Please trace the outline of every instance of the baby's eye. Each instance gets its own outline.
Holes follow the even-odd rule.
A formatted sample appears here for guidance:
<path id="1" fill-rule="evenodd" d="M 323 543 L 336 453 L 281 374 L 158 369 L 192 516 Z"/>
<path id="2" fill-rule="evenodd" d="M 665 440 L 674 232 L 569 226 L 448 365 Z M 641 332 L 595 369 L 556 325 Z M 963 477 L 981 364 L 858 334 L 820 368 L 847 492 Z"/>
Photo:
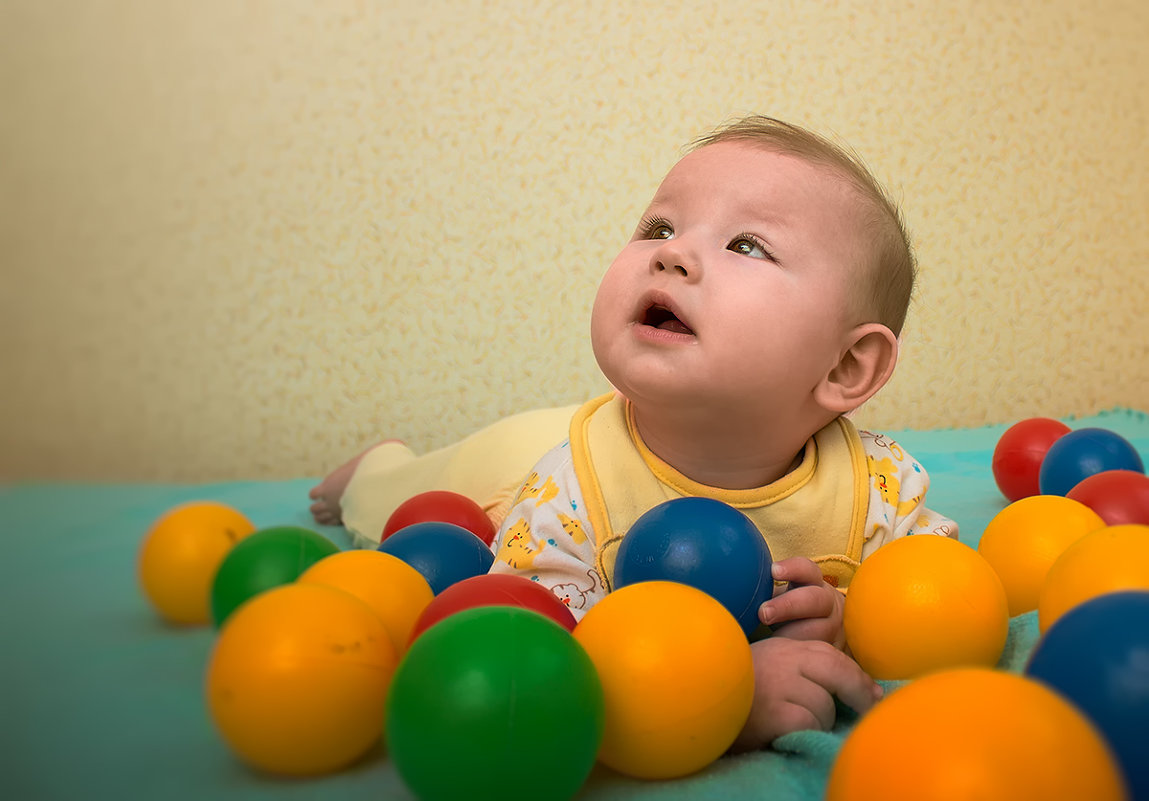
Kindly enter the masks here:
<path id="1" fill-rule="evenodd" d="M 764 244 L 755 238 L 747 236 L 740 236 L 731 242 L 728 249 L 734 252 L 753 258 L 764 259 L 773 261 L 774 257 L 766 248 Z"/>
<path id="2" fill-rule="evenodd" d="M 674 234 L 673 228 L 668 221 L 660 218 L 647 218 L 642 221 L 640 225 L 641 238 L 649 240 L 654 239 L 668 239 L 673 238 Z"/>

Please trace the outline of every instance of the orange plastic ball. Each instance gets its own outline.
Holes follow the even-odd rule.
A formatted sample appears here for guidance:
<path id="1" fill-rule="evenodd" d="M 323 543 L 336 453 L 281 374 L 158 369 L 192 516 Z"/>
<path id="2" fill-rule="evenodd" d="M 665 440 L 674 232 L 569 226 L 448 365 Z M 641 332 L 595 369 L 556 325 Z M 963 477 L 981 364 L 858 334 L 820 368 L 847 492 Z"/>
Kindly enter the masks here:
<path id="1" fill-rule="evenodd" d="M 1008 635 L 1009 615 L 1007 595 L 994 569 L 976 550 L 954 539 L 933 535 L 906 536 L 878 549 L 862 563 L 851 582 L 844 610 L 844 631 L 854 657 L 863 669 L 878 679 L 912 679 L 930 671 L 961 666 L 994 666 L 1001 657 Z"/>
<path id="2" fill-rule="evenodd" d="M 210 714 L 222 738 L 244 762 L 268 772 L 290 775 L 318 775 L 346 767 L 367 752 L 382 736 L 386 695 L 399 658 L 382 621 L 367 605 L 347 592 L 316 584 L 289 584 L 264 592 L 237 609 L 221 628 L 207 668 L 206 692 Z"/>
<path id="3" fill-rule="evenodd" d="M 598 757 L 601 762 L 623 774 L 646 779 L 670 779 L 694 773 L 720 757 L 735 740 L 749 715 L 754 691 L 754 676 L 750 646 L 738 622 L 720 603 L 696 588 L 672 582 L 658 581 L 633 584 L 616 590 L 591 608 L 573 632 L 596 666 L 605 697 L 605 731 Z"/>
<path id="4" fill-rule="evenodd" d="M 1009 603 L 1009 616 L 1016 616 L 1036 609 L 1041 590 L 1050 567 L 1066 548 L 1086 534 L 1105 526 L 1104 519 L 1083 503 L 1061 496 L 1038 495 L 1022 499 L 1006 507 L 991 520 L 980 539 L 977 550 L 993 567 L 1004 585 Z"/>
<path id="5" fill-rule="evenodd" d="M 205 624 L 211 621 L 210 602 L 212 582 L 220 563 L 235 544 L 255 531 L 255 527 L 247 517 L 232 507 L 216 502 L 190 502 L 171 509 L 155 522 L 144 537 L 139 553 L 137 567 L 138 578 L 144 595 L 157 612 L 167 621 L 179 624 Z"/>
<path id="6" fill-rule="evenodd" d="M 1043 633 L 1069 610 L 1100 595 L 1123 590 L 1149 590 L 1149 526 L 1136 524 L 1103 527 L 1084 536 L 1068 547 L 1050 568 L 1039 597 L 1038 608 L 1039 631 Z"/>
<path id="7" fill-rule="evenodd" d="M 1121 769 L 1101 737 L 1078 709 L 1039 682 L 1008 672 L 976 668 L 937 672 L 896 690 L 863 717 L 846 738 L 829 775 L 825 798 L 829 801 L 966 801 L 970 799 L 999 799 L 1011 801 L 1048 801 L 1052 799 L 1089 799 L 1093 801 L 1119 801 L 1127 797 Z"/>
<path id="8" fill-rule="evenodd" d="M 314 564 L 300 575 L 298 582 L 327 585 L 350 593 L 366 603 L 382 620 L 399 655 L 406 651 L 411 632 L 418 618 L 434 598 L 431 588 L 422 574 L 399 558 L 376 550 L 350 550 L 327 556 Z"/>

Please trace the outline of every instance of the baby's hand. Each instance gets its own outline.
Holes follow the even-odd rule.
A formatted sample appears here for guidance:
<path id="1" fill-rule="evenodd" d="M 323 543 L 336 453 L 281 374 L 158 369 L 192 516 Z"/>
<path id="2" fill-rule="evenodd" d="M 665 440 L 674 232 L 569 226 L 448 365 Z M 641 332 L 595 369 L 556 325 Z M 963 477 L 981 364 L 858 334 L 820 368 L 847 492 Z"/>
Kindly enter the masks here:
<path id="1" fill-rule="evenodd" d="M 772 628 L 774 635 L 796 640 L 822 640 L 841 650 L 845 648 L 845 636 L 843 628 L 843 609 L 845 600 L 844 595 L 824 581 L 820 568 L 811 559 L 794 557 L 775 562 L 772 568 L 772 577 L 777 581 L 788 582 L 783 587 L 775 589 L 774 597 L 759 608 L 759 620 Z"/>
<path id="2" fill-rule="evenodd" d="M 882 696 L 882 689 L 849 656 L 825 642 L 794 640 L 776 637 L 753 643 L 752 648 L 755 677 L 755 693 L 750 715 L 733 748 L 736 752 L 763 748 L 781 735 L 796 731 L 813 729 L 830 730 L 836 721 L 834 695 L 861 714 L 869 710 Z"/>

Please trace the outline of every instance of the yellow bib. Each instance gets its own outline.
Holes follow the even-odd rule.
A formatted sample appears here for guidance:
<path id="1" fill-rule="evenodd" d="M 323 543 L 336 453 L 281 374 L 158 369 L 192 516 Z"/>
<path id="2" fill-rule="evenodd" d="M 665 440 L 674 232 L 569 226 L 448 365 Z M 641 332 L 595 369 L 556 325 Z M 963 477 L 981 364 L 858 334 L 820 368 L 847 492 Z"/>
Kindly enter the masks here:
<path id="1" fill-rule="evenodd" d="M 860 563 L 868 501 L 868 471 L 861 441 L 853 424 L 839 417 L 815 434 L 806 446 L 801 463 L 795 470 L 768 486 L 746 490 L 728 490 L 695 483 L 650 452 L 637 433 L 630 404 L 613 393 L 588 402 L 572 417 L 570 437 L 574 465 L 596 541 L 596 567 L 608 592 L 612 589 L 614 564 L 622 537 L 639 516 L 654 506 L 675 497 L 698 496 L 724 501 L 747 514 L 764 535 L 775 561 L 794 556 L 807 556 L 820 566 L 827 582 L 844 590 Z"/>

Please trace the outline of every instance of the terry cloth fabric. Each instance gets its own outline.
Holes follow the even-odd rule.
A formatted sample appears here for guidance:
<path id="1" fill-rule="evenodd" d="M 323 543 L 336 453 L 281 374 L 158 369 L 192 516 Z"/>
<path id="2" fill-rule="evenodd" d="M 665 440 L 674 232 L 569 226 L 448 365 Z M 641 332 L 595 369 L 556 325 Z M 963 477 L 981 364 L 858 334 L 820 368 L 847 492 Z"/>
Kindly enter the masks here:
<path id="1" fill-rule="evenodd" d="M 135 572 L 137 552 L 146 529 L 161 513 L 182 502 L 208 499 L 230 504 L 246 513 L 256 526 L 297 525 L 315 528 L 344 548 L 351 544 L 343 529 L 314 527 L 307 513 L 309 480 L 196 485 L 17 485 L 0 488 L 0 782 L 4 797 L 24 799 L 118 798 L 209 799 L 223 801 L 316 799 L 413 801 L 382 746 L 350 770 L 311 780 L 282 780 L 258 774 L 237 761 L 214 732 L 204 704 L 203 677 L 214 634 L 210 627 L 176 628 L 162 625 L 140 595 Z M 597 767 L 578 797 L 581 801 L 696 801 L 731 798 L 809 799 L 821 797 L 831 764 L 857 717 L 843 707 L 832 732 L 799 732 L 779 739 L 771 751 L 721 759 L 697 775 L 668 782 L 637 781 Z M 1006 425 L 978 429 L 887 432 L 926 465 L 931 475 L 930 503 L 959 521 L 962 540 L 975 547 L 988 521 L 1007 504 L 991 478 L 991 452 Z M 1127 437 L 1143 455 L 1149 455 L 1149 417 L 1139 411 L 1119 410 L 1067 421 L 1072 428 L 1105 427 Z M 1031 613 L 1013 619 L 1001 668 L 1020 672 L 1037 638 L 1036 618 Z"/>

